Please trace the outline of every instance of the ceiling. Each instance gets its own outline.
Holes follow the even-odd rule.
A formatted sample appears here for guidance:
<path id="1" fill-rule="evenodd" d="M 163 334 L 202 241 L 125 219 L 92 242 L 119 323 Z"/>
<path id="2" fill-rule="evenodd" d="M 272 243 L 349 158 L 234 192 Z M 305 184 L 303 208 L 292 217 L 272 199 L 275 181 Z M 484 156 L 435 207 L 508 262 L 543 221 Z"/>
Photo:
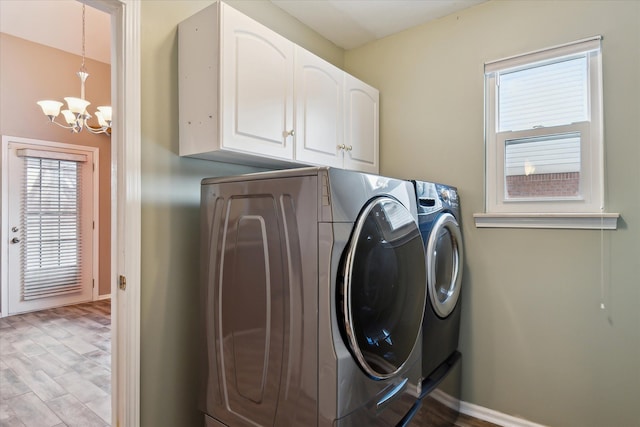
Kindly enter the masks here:
<path id="1" fill-rule="evenodd" d="M 387 36 L 481 3 L 487 0 L 269 0 L 273 3 L 343 49 L 349 50 Z"/>
<path id="2" fill-rule="evenodd" d="M 0 0 L 0 32 L 8 34 L 79 55 L 82 51 L 82 3 L 73 0 Z M 91 7 L 87 6 L 85 19 L 86 37 L 85 45 L 86 57 L 105 63 L 110 63 L 110 19 L 110 15 Z"/>
<path id="3" fill-rule="evenodd" d="M 296 18 L 338 46 L 346 50 L 352 49 L 370 42 L 475 5 L 487 0 L 269 0 L 275 5 Z M 0 31 L 8 34 L 79 55 L 82 49 L 81 36 L 82 12 L 81 3 L 75 0 L 42 0 L 16 1 L 0 0 Z M 110 64 L 110 15 L 91 7 L 86 6 L 86 40 L 85 47 L 86 57 Z"/>

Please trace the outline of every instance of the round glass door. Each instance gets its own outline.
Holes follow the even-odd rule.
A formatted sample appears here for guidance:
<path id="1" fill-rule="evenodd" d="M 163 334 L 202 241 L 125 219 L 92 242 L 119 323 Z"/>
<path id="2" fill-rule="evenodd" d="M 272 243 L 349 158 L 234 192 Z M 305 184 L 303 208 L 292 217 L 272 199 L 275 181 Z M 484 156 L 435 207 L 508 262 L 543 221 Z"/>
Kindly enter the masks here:
<path id="1" fill-rule="evenodd" d="M 459 298 L 462 278 L 463 250 L 460 228 L 453 215 L 446 213 L 438 217 L 433 226 L 426 245 L 427 267 L 427 280 L 428 292 L 432 307 L 438 316 L 442 318 L 448 317 L 454 309 Z"/>
<path id="2" fill-rule="evenodd" d="M 389 197 L 379 197 L 371 201 L 359 216 L 344 256 L 342 270 L 342 284 L 339 288 L 345 336 L 351 351 L 364 371 L 375 379 L 389 378 L 398 372 L 408 359 L 418 339 L 426 300 L 426 273 L 423 242 L 417 225 L 412 215 L 401 203 Z"/>

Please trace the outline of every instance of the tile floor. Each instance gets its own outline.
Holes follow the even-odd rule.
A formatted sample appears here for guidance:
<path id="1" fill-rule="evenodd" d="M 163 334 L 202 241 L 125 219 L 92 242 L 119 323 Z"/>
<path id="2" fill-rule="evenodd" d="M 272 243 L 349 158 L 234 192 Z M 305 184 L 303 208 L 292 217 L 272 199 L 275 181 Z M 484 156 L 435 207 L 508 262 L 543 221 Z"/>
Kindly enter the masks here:
<path id="1" fill-rule="evenodd" d="M 0 427 L 24 426 L 43 427 L 104 427 L 110 425 L 111 413 L 111 342 L 110 299 L 95 302 L 0 318 Z"/>

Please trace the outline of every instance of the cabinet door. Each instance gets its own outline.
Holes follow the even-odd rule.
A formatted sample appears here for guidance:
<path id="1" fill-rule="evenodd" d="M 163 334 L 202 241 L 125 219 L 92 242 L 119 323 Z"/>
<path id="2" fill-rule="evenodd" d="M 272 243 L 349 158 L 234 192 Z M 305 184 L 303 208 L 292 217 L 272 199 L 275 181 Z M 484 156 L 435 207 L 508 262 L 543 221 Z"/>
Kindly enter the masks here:
<path id="1" fill-rule="evenodd" d="M 293 124 L 293 66 L 294 44 L 271 30 L 223 3 L 222 8 L 222 73 L 220 82 L 222 98 L 222 146 L 227 149 L 283 159 L 293 159 L 293 142 L 290 134 Z"/>
<path id="2" fill-rule="evenodd" d="M 296 98 L 295 135 L 295 157 L 297 161 L 307 163 L 337 167 L 343 167 L 343 152 L 339 147 L 343 144 L 344 132 L 343 102 L 344 96 L 343 90 L 344 72 L 331 64 L 302 48 L 296 46 L 295 89 Z"/>
<path id="3" fill-rule="evenodd" d="M 344 168 L 373 173 L 379 173 L 378 149 L 379 141 L 379 91 L 354 77 L 345 73 L 345 151 Z"/>

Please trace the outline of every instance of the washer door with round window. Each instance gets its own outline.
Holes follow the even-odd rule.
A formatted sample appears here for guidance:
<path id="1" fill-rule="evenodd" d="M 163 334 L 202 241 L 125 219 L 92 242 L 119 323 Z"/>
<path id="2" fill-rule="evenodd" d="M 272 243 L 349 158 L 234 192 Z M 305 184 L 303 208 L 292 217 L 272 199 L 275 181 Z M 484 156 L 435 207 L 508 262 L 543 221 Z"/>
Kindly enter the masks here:
<path id="1" fill-rule="evenodd" d="M 452 313 L 459 299 L 462 279 L 463 249 L 462 238 L 459 225 L 454 216 L 449 213 L 439 215 L 434 223 L 426 245 L 427 267 L 427 285 L 429 298 L 435 313 L 441 318 L 446 318 Z"/>
<path id="2" fill-rule="evenodd" d="M 342 280 L 338 290 L 338 300 L 342 310 L 342 323 L 345 340 L 351 352 L 364 372 L 374 379 L 387 379 L 398 373 L 409 358 L 419 337 L 426 299 L 426 273 L 423 242 L 415 219 L 406 207 L 392 197 L 378 197 L 371 200 L 360 213 L 345 251 L 340 274 Z"/>

